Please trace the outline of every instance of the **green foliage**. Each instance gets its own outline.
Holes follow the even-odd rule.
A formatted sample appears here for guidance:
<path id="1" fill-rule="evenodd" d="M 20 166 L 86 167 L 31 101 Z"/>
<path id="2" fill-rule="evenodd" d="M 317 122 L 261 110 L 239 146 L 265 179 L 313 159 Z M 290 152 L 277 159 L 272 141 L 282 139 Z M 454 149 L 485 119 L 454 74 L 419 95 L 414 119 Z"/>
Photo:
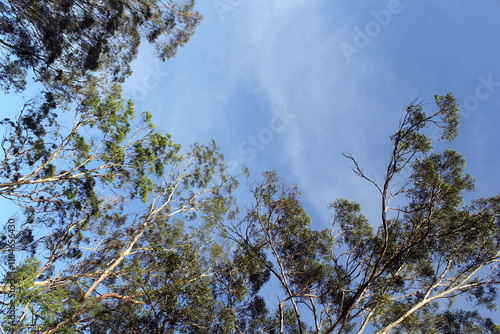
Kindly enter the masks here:
<path id="1" fill-rule="evenodd" d="M 443 117 L 443 122 L 445 126 L 441 128 L 442 130 L 442 139 L 445 139 L 449 141 L 453 140 L 458 134 L 457 128 L 460 123 L 459 121 L 458 106 L 456 100 L 452 94 L 453 93 L 449 93 L 445 96 L 436 95 L 435 100 L 440 112 Z"/>
<path id="2" fill-rule="evenodd" d="M 428 117 L 420 104 L 409 105 L 397 131 L 392 137 L 393 149 L 383 185 L 379 185 L 366 175 L 352 156 L 346 156 L 355 163 L 355 173 L 375 185 L 380 192 L 383 211 L 378 229 L 374 232 L 372 225 L 362 213 L 358 203 L 339 198 L 329 206 L 334 210 L 331 230 L 316 231 L 311 229 L 310 220 L 300 203 L 298 190 L 285 187 L 275 173 L 264 173 L 264 181 L 252 187 L 255 203 L 240 220 L 223 230 L 240 245 L 235 254 L 244 251 L 247 258 L 255 259 L 267 268 L 284 292 L 277 301 L 282 301 L 275 317 L 267 315 L 261 325 L 273 323 L 275 332 L 306 333 L 308 324 L 302 324 L 304 309 L 314 320 L 314 332 L 329 333 L 345 333 L 366 329 L 368 324 L 378 329 L 377 333 L 414 333 L 489 332 L 494 329 L 492 322 L 476 313 L 461 311 L 452 314 L 455 324 L 450 323 L 452 313 L 439 313 L 440 300 L 447 300 L 451 306 L 458 295 L 465 296 L 478 307 L 493 309 L 496 305 L 498 286 L 498 268 L 500 233 L 498 196 L 477 199 L 467 206 L 463 202 L 464 194 L 474 191 L 473 177 L 465 173 L 465 161 L 458 152 L 448 149 L 440 153 L 432 152 L 432 140 L 423 132 L 429 124 L 437 125 L 441 130 L 443 139 L 451 140 L 455 137 L 458 124 L 458 109 L 452 95 L 436 96 L 437 111 Z M 234 302 L 244 305 L 252 300 L 242 287 L 250 283 L 238 278 L 236 271 L 232 276 Z M 408 182 L 398 189 L 393 177 L 404 169 L 411 169 Z M 392 209 L 389 204 L 394 196 L 405 195 L 407 203 Z M 247 317 L 239 312 L 240 331 L 249 328 Z M 226 282 L 228 276 L 220 276 L 217 281 Z"/>
<path id="3" fill-rule="evenodd" d="M 115 86 L 111 94 L 102 100 L 94 93 L 94 87 L 88 87 L 88 98 L 76 108 L 72 128 L 59 126 L 56 121 L 55 105 L 49 94 L 44 104 L 31 102 L 25 107 L 31 114 L 2 122 L 8 131 L 3 143 L 6 154 L 1 164 L 6 167 L 1 173 L 0 194 L 22 207 L 28 216 L 26 232 L 18 235 L 22 251 L 29 251 L 43 262 L 40 266 L 24 266 L 17 273 L 23 283 L 15 297 L 20 307 L 37 316 L 36 325 L 39 331 L 73 333 L 85 331 L 106 333 L 116 327 L 120 332 L 151 331 L 154 323 L 157 331 L 207 332 L 205 328 L 217 328 L 221 332 L 228 332 L 235 319 L 230 309 L 218 300 L 212 292 L 214 269 L 226 252 L 213 239 L 215 225 L 226 217 L 228 212 L 235 212 L 232 189 L 238 185 L 234 177 L 226 175 L 222 156 L 215 145 L 194 145 L 190 151 L 183 150 L 168 134 L 159 132 L 151 123 L 151 115 L 144 113 L 142 119 L 135 122 L 133 103 L 122 101 L 119 87 Z M 257 268 L 242 266 L 251 273 L 254 290 L 258 290 L 265 280 Z M 195 210 L 202 214 L 201 224 L 187 233 L 183 222 L 196 220 Z M 26 328 L 29 320 L 25 319 L 18 329 Z M 145 202 L 142 206 L 136 202 L 136 197 Z M 115 325 L 116 318 L 122 321 Z"/>
<path id="4" fill-rule="evenodd" d="M 361 258 L 371 251 L 373 244 L 373 240 L 374 236 L 372 227 L 366 218 L 361 212 L 361 206 L 355 202 L 350 202 L 344 199 L 339 199 L 330 205 L 329 208 L 333 208 L 335 211 L 334 215 L 336 224 L 339 224 L 339 227 L 342 231 L 342 235 L 339 241 L 348 247 L 354 256 Z"/>
<path id="5" fill-rule="evenodd" d="M 201 15 L 194 11 L 194 1 L 171 2 L 167 4 L 156 1 L 105 0 L 98 3 L 79 0 L 73 1 L 35 1 L 20 0 L 13 2 L 1 2 L 0 7 L 0 40 L 4 51 L 0 61 L 0 86 L 6 91 L 13 89 L 18 92 L 25 88 L 27 71 L 33 71 L 36 80 L 43 83 L 46 88 L 57 91 L 59 97 L 69 100 L 78 97 L 88 84 L 99 82 L 100 88 L 104 87 L 107 81 L 123 82 L 131 73 L 130 64 L 137 54 L 140 43 L 144 39 L 154 46 L 158 56 L 163 60 L 174 56 L 178 47 L 183 46 L 194 32 L 201 19 Z"/>

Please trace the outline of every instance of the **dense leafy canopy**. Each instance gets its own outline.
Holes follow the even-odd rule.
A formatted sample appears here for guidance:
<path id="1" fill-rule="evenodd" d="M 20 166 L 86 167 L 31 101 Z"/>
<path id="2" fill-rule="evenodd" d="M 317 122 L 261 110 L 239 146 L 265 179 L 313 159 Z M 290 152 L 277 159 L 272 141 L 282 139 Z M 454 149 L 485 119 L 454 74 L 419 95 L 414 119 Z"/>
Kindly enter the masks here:
<path id="1" fill-rule="evenodd" d="M 29 102 L 16 120 L 3 120 L 7 135 L 2 144 L 5 154 L 2 163 L 0 195 L 17 203 L 28 217 L 21 230 L 30 237 L 18 240 L 18 249 L 30 253 L 28 261 L 9 274 L 20 286 L 15 298 L 17 304 L 27 306 L 32 315 L 36 315 L 40 325 L 39 329 L 49 333 L 76 328 L 86 328 L 92 332 L 100 328 L 110 328 L 109 320 L 121 314 L 132 323 L 123 320 L 122 325 L 140 328 L 158 307 L 173 307 L 177 315 L 168 315 L 168 323 L 172 328 L 185 327 L 187 319 L 195 318 L 200 321 L 200 312 L 206 305 L 202 299 L 198 305 L 194 302 L 210 291 L 210 282 L 206 277 L 214 263 L 215 254 L 203 247 L 213 247 L 207 240 L 211 227 L 209 220 L 190 234 L 185 231 L 183 220 L 191 221 L 196 217 L 189 212 L 207 213 L 207 217 L 226 212 L 225 205 L 236 182 L 225 174 L 220 155 L 214 145 L 195 145 L 186 153 L 166 135 L 154 129 L 149 113 L 144 113 L 141 120 L 133 123 L 134 109 L 132 103 L 121 100 L 119 88 L 115 87 L 114 93 L 103 100 L 85 101 L 76 113 L 72 128 L 68 129 L 58 124 L 53 113 L 50 93 L 42 103 Z M 177 305 L 170 302 L 162 306 L 161 301 L 165 294 L 193 300 Z M 130 309 L 124 301 L 148 306 L 139 311 Z M 17 327 L 18 332 L 27 324 L 27 320 Z"/>
<path id="2" fill-rule="evenodd" d="M 193 34 L 202 17 L 193 8 L 194 0 L 179 1 L 173 0 L 164 1 L 152 0 L 112 0 L 98 1 L 76 0 L 17 0 L 15 1 L 0 1 L 0 46 L 2 53 L 0 60 L 0 87 L 7 91 L 11 89 L 18 91 L 25 89 L 27 73 L 32 73 L 36 79 L 65 99 L 71 99 L 92 82 L 99 82 L 101 86 L 107 81 L 122 82 L 131 73 L 130 62 L 136 57 L 141 40 L 145 39 L 154 46 L 159 57 L 163 60 L 174 56 L 178 47 L 184 45 Z"/>

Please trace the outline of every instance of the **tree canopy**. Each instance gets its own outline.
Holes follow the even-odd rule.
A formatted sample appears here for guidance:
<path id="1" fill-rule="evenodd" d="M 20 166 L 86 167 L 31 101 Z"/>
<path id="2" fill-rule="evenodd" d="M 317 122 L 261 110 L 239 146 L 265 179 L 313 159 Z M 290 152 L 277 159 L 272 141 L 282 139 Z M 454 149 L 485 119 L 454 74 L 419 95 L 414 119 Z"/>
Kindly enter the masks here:
<path id="1" fill-rule="evenodd" d="M 145 330 L 160 300 L 170 293 L 177 298 L 200 299 L 202 293 L 208 293 L 208 280 L 217 250 L 204 249 L 212 247 L 207 234 L 213 224 L 208 217 L 223 214 L 225 202 L 230 200 L 235 180 L 225 175 L 220 155 L 213 143 L 207 146 L 198 144 L 185 152 L 169 136 L 156 130 L 148 112 L 143 113 L 140 121 L 132 123 L 134 112 L 132 103 L 121 100 L 119 88 L 115 87 L 114 93 L 103 100 L 86 101 L 76 113 L 72 128 L 67 129 L 56 123 L 51 94 L 47 94 L 44 101 L 28 103 L 17 119 L 3 121 L 8 133 L 2 144 L 4 154 L 0 195 L 17 203 L 27 217 L 19 232 L 17 250 L 29 253 L 29 258 L 14 271 L 7 273 L 6 281 L 17 281 L 19 290 L 15 295 L 15 301 L 38 319 L 36 330 L 51 333 L 80 329 L 92 332 L 112 328 L 115 316 L 132 312 L 134 316 L 124 316 L 123 326 Z M 199 312 L 208 305 L 202 301 L 174 306 L 175 314 L 167 323 L 174 328 L 190 328 L 205 319 Z M 184 221 L 190 221 L 207 211 L 206 223 L 189 233 L 184 230 Z M 18 325 L 6 328 L 13 333 L 27 328 L 23 316 Z M 136 312 L 129 309 L 128 303 L 147 306 Z M 7 244 L 4 240 L 1 246 L 5 252 Z M 166 306 L 173 307 L 170 300 Z"/>
<path id="2" fill-rule="evenodd" d="M 368 221 L 358 203 L 344 199 L 333 201 L 331 228 L 312 230 L 310 217 L 302 205 L 298 188 L 286 186 L 275 172 L 265 172 L 260 181 L 248 184 L 254 202 L 239 209 L 232 191 L 238 184 L 235 176 L 227 175 L 223 159 L 214 143 L 184 149 L 155 127 L 147 111 L 136 121 L 133 102 L 123 100 L 116 84 L 110 94 L 102 99 L 91 93 L 76 109 L 71 127 L 59 125 L 53 94 L 47 93 L 42 100 L 28 101 L 16 119 L 2 121 L 6 134 L 2 143 L 4 155 L 1 164 L 0 195 L 21 207 L 26 218 L 17 234 L 17 248 L 27 260 L 3 274 L 5 282 L 16 282 L 16 292 L 10 296 L 7 284 L 2 285 L 5 311 L 9 296 L 15 299 L 19 315 L 15 324 L 3 319 L 2 328 L 12 333 L 331 333 L 371 332 L 382 333 L 499 333 L 497 325 L 481 312 L 451 307 L 456 298 L 466 297 L 479 309 L 495 309 L 499 280 L 500 196 L 480 198 L 464 204 L 463 195 L 474 190 L 473 178 L 464 172 L 465 160 L 457 151 L 433 152 L 431 138 L 424 133 L 427 125 L 438 126 L 445 141 L 457 136 L 458 110 L 453 95 L 436 96 L 436 110 L 427 116 L 420 103 L 409 104 L 391 141 L 392 150 L 382 185 L 368 177 L 351 154 L 354 172 L 378 189 L 382 208 L 379 222 Z M 263 292 L 269 284 L 279 287 L 281 294 L 273 305 Z M 394 178 L 405 169 L 411 170 L 405 184 L 398 183 Z M 5 238 L 0 244 L 4 261 L 9 259 Z"/>
<path id="3" fill-rule="evenodd" d="M 262 322 L 261 332 L 290 333 L 458 333 L 499 333 L 499 328 L 491 319 L 482 317 L 479 312 L 460 309 L 454 302 L 457 297 L 466 298 L 477 309 L 496 309 L 496 304 L 500 274 L 498 263 L 500 254 L 500 196 L 475 199 L 466 205 L 463 201 L 463 196 L 474 189 L 473 178 L 464 172 L 465 160 L 458 152 L 448 149 L 443 152 L 432 152 L 432 140 L 424 131 L 428 125 L 438 126 L 442 139 L 451 141 L 457 134 L 458 108 L 452 94 L 435 97 L 437 110 L 429 115 L 424 112 L 421 103 L 413 103 L 407 107 L 398 129 L 391 138 L 392 150 L 383 183 L 379 184 L 367 176 L 352 155 L 346 155 L 352 162 L 355 173 L 376 187 L 380 195 L 381 209 L 380 222 L 370 222 L 362 213 L 360 204 L 344 199 L 335 200 L 330 207 L 333 211 L 331 228 L 319 231 L 311 230 L 311 221 L 300 203 L 298 189 L 286 186 L 274 172 L 265 173 L 263 182 L 252 188 L 255 203 L 244 216 L 225 225 L 223 229 L 245 254 L 263 264 L 283 291 L 276 310 L 266 316 L 276 322 Z M 402 184 L 394 178 L 406 168 L 411 171 L 407 180 Z M 244 332 L 248 328 L 243 325 L 237 332 Z M 392 206 L 393 202 L 404 203 Z"/>
<path id="4" fill-rule="evenodd" d="M 136 57 L 140 43 L 144 38 L 155 47 L 158 56 L 163 60 L 174 56 L 178 47 L 184 45 L 193 34 L 202 17 L 193 8 L 194 0 L 179 1 L 173 0 L 164 1 L 152 0 L 112 0 L 98 1 L 76 0 L 50 0 L 32 1 L 20 0 L 18 1 L 0 1 L 0 46 L 2 53 L 0 60 L 0 86 L 6 91 L 11 90 L 20 91 L 25 88 L 27 75 L 32 74 L 35 80 L 39 82 L 62 98 L 71 99 L 91 83 L 98 81 L 101 87 L 107 82 L 123 82 L 126 77 L 131 74 L 130 63 Z"/>

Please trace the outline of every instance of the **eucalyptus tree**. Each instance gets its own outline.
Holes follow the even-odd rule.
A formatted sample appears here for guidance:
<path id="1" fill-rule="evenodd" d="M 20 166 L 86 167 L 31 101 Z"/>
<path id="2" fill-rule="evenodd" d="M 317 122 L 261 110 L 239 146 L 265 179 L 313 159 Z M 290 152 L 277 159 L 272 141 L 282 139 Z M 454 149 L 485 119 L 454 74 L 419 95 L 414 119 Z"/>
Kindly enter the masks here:
<path id="1" fill-rule="evenodd" d="M 2 51 L 0 59 L 0 86 L 5 90 L 21 91 L 25 88 L 27 75 L 33 75 L 35 80 L 40 82 L 49 90 L 57 93 L 57 97 L 69 100 L 73 99 L 92 82 L 98 82 L 100 87 L 104 87 L 110 82 L 122 82 L 131 72 L 130 63 L 136 56 L 142 39 L 153 45 L 160 59 L 164 60 L 175 55 L 178 47 L 183 46 L 194 33 L 201 20 L 201 15 L 193 9 L 195 0 L 107 0 L 99 1 L 77 0 L 44 0 L 36 1 L 24 0 L 10 1 L 2 0 L 0 4 L 0 47 Z"/>
<path id="2" fill-rule="evenodd" d="M 287 187 L 274 172 L 265 173 L 262 182 L 251 186 L 255 202 L 244 215 L 221 227 L 224 233 L 239 245 L 241 254 L 265 267 L 269 276 L 281 287 L 282 294 L 278 297 L 276 310 L 268 310 L 266 304 L 260 305 L 260 332 L 287 333 L 457 333 L 499 333 L 499 329 L 491 319 L 482 317 L 483 313 L 460 310 L 460 305 L 451 306 L 457 297 L 464 297 L 479 309 L 495 310 L 500 277 L 500 195 L 476 199 L 465 205 L 463 195 L 474 190 L 473 178 L 464 172 L 465 160 L 458 152 L 448 149 L 442 152 L 432 152 L 432 139 L 424 133 L 427 125 L 438 126 L 442 140 L 451 141 L 456 136 L 459 120 L 457 104 L 452 95 L 434 97 L 438 108 L 428 116 L 419 102 L 406 107 L 404 115 L 395 134 L 391 136 L 392 150 L 384 178 L 381 185 L 366 174 L 352 155 L 345 156 L 352 161 L 354 172 L 378 189 L 381 209 L 380 220 L 370 222 L 362 213 L 360 204 L 344 199 L 335 200 L 330 207 L 333 211 L 331 228 L 318 231 L 311 229 L 310 219 L 301 204 L 298 189 Z M 397 175 L 407 170 L 409 177 L 402 184 Z M 256 333 L 248 323 L 239 333 Z M 249 301 L 249 296 L 242 298 L 241 305 Z M 231 295 L 234 300 L 238 294 L 236 289 Z"/>
<path id="3" fill-rule="evenodd" d="M 5 136 L 2 141 L 3 155 L 0 165 L 0 196 L 17 204 L 26 217 L 17 233 L 16 250 L 25 260 L 4 273 L 2 311 L 6 310 L 12 298 L 18 312 L 15 323 L 3 317 L 3 330 L 12 333 L 58 333 L 95 332 L 162 333 L 177 330 L 197 332 L 197 328 L 224 326 L 224 319 L 218 320 L 219 309 L 225 308 L 216 302 L 210 292 L 211 279 L 221 248 L 211 239 L 213 224 L 232 209 L 231 191 L 236 185 L 235 179 L 226 175 L 222 157 L 214 143 L 207 145 L 196 144 L 185 151 L 166 134 L 157 130 L 151 121 L 151 115 L 146 112 L 135 122 L 133 103 L 122 100 L 119 87 L 115 85 L 112 94 L 101 100 L 91 90 L 76 110 L 72 125 L 60 124 L 56 113 L 57 107 L 52 94 L 46 94 L 43 100 L 28 102 L 16 119 L 4 119 Z M 5 239 L 0 242 L 2 260 L 7 260 L 9 247 Z M 7 294 L 12 283 L 15 288 L 14 294 Z"/>

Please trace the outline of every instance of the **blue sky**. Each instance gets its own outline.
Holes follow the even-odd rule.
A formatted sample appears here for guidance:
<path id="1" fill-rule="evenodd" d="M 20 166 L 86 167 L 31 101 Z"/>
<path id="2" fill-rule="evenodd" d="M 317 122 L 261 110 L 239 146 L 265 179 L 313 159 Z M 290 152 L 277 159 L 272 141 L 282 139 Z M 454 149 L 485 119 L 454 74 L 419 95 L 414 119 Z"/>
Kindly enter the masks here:
<path id="1" fill-rule="evenodd" d="M 434 111 L 434 95 L 452 92 L 461 104 L 462 123 L 459 137 L 449 146 L 461 152 L 467 158 L 467 171 L 476 178 L 477 194 L 490 195 L 500 192 L 497 168 L 500 158 L 498 125 L 500 100 L 500 21 L 496 18 L 500 12 L 500 1 L 460 1 L 392 0 L 361 2 L 314 0 L 277 1 L 211 0 L 197 3 L 197 7 L 204 18 L 195 35 L 176 57 L 164 63 L 157 61 L 146 46 L 133 66 L 134 73 L 125 86 L 126 95 L 134 99 L 139 110 L 148 109 L 154 116 L 157 124 L 186 146 L 193 142 L 215 139 L 232 166 L 248 165 L 254 180 L 264 170 L 277 170 L 287 184 L 296 183 L 302 191 L 304 203 L 318 228 L 327 226 L 330 213 L 326 209 L 327 204 L 340 197 L 358 201 L 376 225 L 380 209 L 379 198 L 374 188 L 354 175 L 342 153 L 352 152 L 366 172 L 381 181 L 389 156 L 389 137 L 395 130 L 404 107 L 418 97 L 429 104 L 427 111 Z M 435 148 L 441 150 L 449 147 L 441 142 Z"/>

